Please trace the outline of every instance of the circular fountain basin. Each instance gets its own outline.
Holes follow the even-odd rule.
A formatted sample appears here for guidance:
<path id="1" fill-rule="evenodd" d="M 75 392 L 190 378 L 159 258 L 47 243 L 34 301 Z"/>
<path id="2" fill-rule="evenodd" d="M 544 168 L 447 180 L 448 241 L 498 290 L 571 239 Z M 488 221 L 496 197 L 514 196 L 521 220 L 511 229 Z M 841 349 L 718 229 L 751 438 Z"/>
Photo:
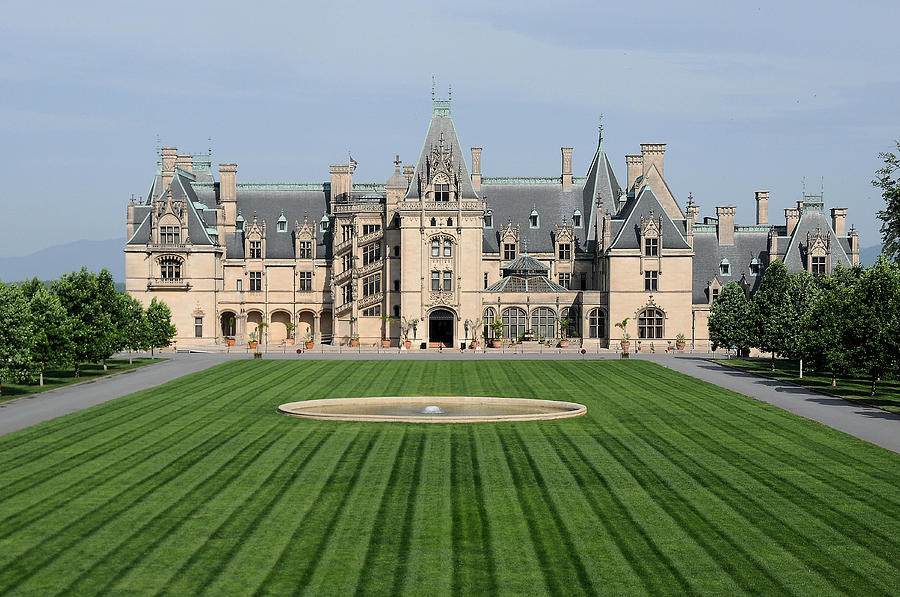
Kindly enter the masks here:
<path id="1" fill-rule="evenodd" d="M 548 400 L 513 398 L 446 396 L 428 396 L 424 397 L 382 397 L 319 399 L 281 404 L 278 409 L 279 413 L 296 417 L 323 420 L 430 423 L 459 423 L 544 420 L 583 416 L 587 411 L 585 406 L 577 403 Z"/>

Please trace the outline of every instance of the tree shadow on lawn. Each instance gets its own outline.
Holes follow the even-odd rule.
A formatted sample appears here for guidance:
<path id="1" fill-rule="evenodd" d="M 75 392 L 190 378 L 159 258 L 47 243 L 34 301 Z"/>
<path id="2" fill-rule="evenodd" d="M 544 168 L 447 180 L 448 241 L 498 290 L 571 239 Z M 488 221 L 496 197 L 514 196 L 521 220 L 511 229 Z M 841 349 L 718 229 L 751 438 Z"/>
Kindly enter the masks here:
<path id="1" fill-rule="evenodd" d="M 161 359 L 142 359 L 134 358 L 134 365 L 128 365 L 128 359 L 111 359 L 107 361 L 108 371 L 103 371 L 103 364 L 81 364 L 79 370 L 80 375 L 76 379 L 74 369 L 50 369 L 44 372 L 44 387 L 39 386 L 37 380 L 32 384 L 16 384 L 4 382 L 2 388 L 2 395 L 0 395 L 0 402 L 25 396 L 37 394 L 76 383 L 93 382 L 104 377 L 121 371 L 130 370 L 145 364 L 149 364 Z"/>

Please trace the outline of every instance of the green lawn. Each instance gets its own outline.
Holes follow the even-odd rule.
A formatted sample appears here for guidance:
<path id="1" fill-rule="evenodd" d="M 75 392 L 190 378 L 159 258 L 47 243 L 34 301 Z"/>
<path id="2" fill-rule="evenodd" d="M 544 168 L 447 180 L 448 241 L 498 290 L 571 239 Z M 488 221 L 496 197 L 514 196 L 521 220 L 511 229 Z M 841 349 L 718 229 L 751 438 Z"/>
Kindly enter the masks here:
<path id="1" fill-rule="evenodd" d="M 736 367 L 764 375 L 791 382 L 854 400 L 860 401 L 889 410 L 900 413 L 900 380 L 883 380 L 876 383 L 876 396 L 870 396 L 871 388 L 871 379 L 859 378 L 838 378 L 836 387 L 831 386 L 832 379 L 830 372 L 817 372 L 804 369 L 804 379 L 799 379 L 799 363 L 795 361 L 776 359 L 776 369 L 773 373 L 771 366 L 771 359 L 737 359 L 716 361 L 723 364 Z"/>
<path id="2" fill-rule="evenodd" d="M 205 372 L 0 438 L 0 592 L 27 595 L 194 594 L 427 595 L 733 594 L 884 595 L 900 593 L 900 456 L 769 406 L 642 361 L 245 361 L 229 362 Z M 276 415 L 277 404 L 305 398 L 413 394 L 455 394 L 568 399 L 588 405 L 586 417 L 556 421 L 465 425 L 377 424 L 310 421 Z"/>
<path id="3" fill-rule="evenodd" d="M 103 371 L 103 364 L 83 364 L 80 368 L 80 377 L 75 378 L 74 369 L 56 370 L 47 370 L 44 375 L 44 386 L 39 386 L 37 382 L 30 384 L 16 384 L 4 382 L 2 386 L 2 395 L 0 395 L 0 402 L 50 390 L 72 384 L 77 383 L 159 362 L 166 359 L 156 358 L 133 358 L 133 364 L 129 365 L 129 359 L 108 359 L 107 364 L 108 371 Z"/>

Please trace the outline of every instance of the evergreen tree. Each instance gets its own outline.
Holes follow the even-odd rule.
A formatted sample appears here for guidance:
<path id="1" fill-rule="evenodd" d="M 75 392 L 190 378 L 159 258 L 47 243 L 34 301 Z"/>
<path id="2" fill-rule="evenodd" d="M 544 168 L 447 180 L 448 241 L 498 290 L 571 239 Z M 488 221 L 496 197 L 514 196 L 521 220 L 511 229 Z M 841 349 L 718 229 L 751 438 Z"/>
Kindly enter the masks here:
<path id="1" fill-rule="evenodd" d="M 900 179 L 896 176 L 900 166 L 900 158 L 892 152 L 884 152 L 879 154 L 885 165 L 880 169 L 876 171 L 876 178 L 872 184 L 881 189 L 883 198 L 885 202 L 885 208 L 877 212 L 878 218 L 882 221 L 881 230 L 883 246 L 882 253 L 895 261 L 900 260 Z M 897 149 L 900 150 L 900 141 L 896 141 Z"/>
<path id="2" fill-rule="evenodd" d="M 748 335 L 748 325 L 750 305 L 745 292 L 737 282 L 731 281 L 723 289 L 717 298 L 713 301 L 708 322 L 709 337 L 712 342 L 714 351 L 718 346 L 736 346 L 742 348 L 749 346 Z"/>
<path id="3" fill-rule="evenodd" d="M 117 334 L 112 317 L 104 307 L 100 294 L 100 287 L 97 276 L 84 268 L 79 271 L 64 275 L 52 285 L 53 292 L 58 295 L 72 322 L 73 360 L 75 369 L 75 377 L 79 376 L 80 363 L 99 362 L 108 356 L 109 347 L 112 343 L 110 338 Z"/>
<path id="4" fill-rule="evenodd" d="M 790 327 L 796 323 L 790 319 L 789 290 L 790 280 L 785 265 L 779 259 L 768 266 L 758 289 L 753 296 L 751 303 L 748 331 L 748 336 L 751 346 L 772 354 L 772 370 L 775 371 L 775 354 L 783 351 L 786 347 L 786 339 Z"/>
<path id="5" fill-rule="evenodd" d="M 27 287 L 25 294 L 28 295 L 30 312 L 34 323 L 34 340 L 33 359 L 39 367 L 39 384 L 44 385 L 44 371 L 51 367 L 71 367 L 74 349 L 72 338 L 72 322 L 57 296 L 49 291 L 43 283 L 36 284 L 26 283 Z"/>
<path id="6" fill-rule="evenodd" d="M 33 358 L 34 341 L 33 324 L 27 301 L 19 286 L 0 283 L 0 395 L 2 395 L 2 385 L 3 381 L 14 382 L 24 382 L 33 380 L 36 368 Z"/>
<path id="7" fill-rule="evenodd" d="M 177 330 L 171 322 L 171 312 L 166 303 L 159 301 L 154 297 L 151 302 L 146 311 L 145 318 L 145 346 L 151 347 L 151 355 L 153 349 L 165 347 L 170 344 L 175 335 Z"/>

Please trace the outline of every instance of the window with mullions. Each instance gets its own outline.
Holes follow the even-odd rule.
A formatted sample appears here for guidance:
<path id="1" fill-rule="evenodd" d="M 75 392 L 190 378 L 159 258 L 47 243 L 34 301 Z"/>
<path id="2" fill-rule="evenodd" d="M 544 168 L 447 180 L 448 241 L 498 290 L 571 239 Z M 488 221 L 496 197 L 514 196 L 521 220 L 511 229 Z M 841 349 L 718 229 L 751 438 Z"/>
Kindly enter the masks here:
<path id="1" fill-rule="evenodd" d="M 440 243 L 439 239 L 432 239 L 431 244 L 431 257 L 440 257 Z"/>
<path id="2" fill-rule="evenodd" d="M 491 325 L 496 318 L 496 312 L 493 308 L 489 307 L 483 310 L 483 326 L 482 334 L 484 339 L 488 340 L 493 338 L 493 329 Z"/>
<path id="3" fill-rule="evenodd" d="M 730 262 L 726 259 L 722 259 L 719 267 L 720 269 L 720 275 L 725 276 L 731 276 Z"/>
<path id="4" fill-rule="evenodd" d="M 312 245 L 311 241 L 301 241 L 297 244 L 299 245 L 298 256 L 299 259 L 312 259 Z"/>
<path id="5" fill-rule="evenodd" d="M 303 292 L 308 292 L 312 291 L 312 272 L 298 272 L 298 291 Z"/>
<path id="6" fill-rule="evenodd" d="M 656 237 L 646 237 L 644 240 L 644 255 L 650 257 L 654 257 L 658 256 L 659 250 L 659 239 Z"/>
<path id="7" fill-rule="evenodd" d="M 452 241 L 448 239 L 445 239 L 443 245 L 443 257 L 452 257 Z"/>
<path id="8" fill-rule="evenodd" d="M 811 273 L 815 275 L 825 275 L 826 271 L 826 258 L 823 256 L 813 256 L 812 259 L 811 269 Z"/>
<path id="9" fill-rule="evenodd" d="M 381 244 L 377 242 L 365 246 L 363 249 L 363 267 L 380 259 L 381 259 Z"/>
<path id="10" fill-rule="evenodd" d="M 516 307 L 511 307 L 504 310 L 502 314 L 503 332 L 503 338 L 511 340 L 515 340 L 525 334 L 527 322 L 527 315 L 524 309 Z"/>
<path id="11" fill-rule="evenodd" d="M 202 317 L 195 317 L 195 338 L 203 338 L 203 321 Z"/>
<path id="12" fill-rule="evenodd" d="M 362 226 L 363 230 L 363 235 L 367 235 L 381 230 L 381 224 L 365 224 Z"/>
<path id="13" fill-rule="evenodd" d="M 176 257 L 163 257 L 160 261 L 160 275 L 163 280 L 176 281 L 181 279 L 181 269 L 182 261 Z"/>
<path id="14" fill-rule="evenodd" d="M 559 280 L 559 284 L 566 289 L 570 289 L 571 285 L 571 273 L 559 273 L 558 276 Z"/>
<path id="15" fill-rule="evenodd" d="M 180 244 L 180 227 L 176 226 L 162 226 L 160 229 L 160 243 L 166 245 L 175 245 Z"/>
<path id="16" fill-rule="evenodd" d="M 286 226 L 287 222 L 285 221 L 278 221 L 277 223 L 277 227 L 276 227 L 278 232 L 286 232 Z"/>
<path id="17" fill-rule="evenodd" d="M 443 291 L 452 291 L 452 271 L 443 271 Z"/>
<path id="18" fill-rule="evenodd" d="M 571 244 L 567 243 L 559 243 L 559 260 L 567 261 L 571 259 Z"/>
<path id="19" fill-rule="evenodd" d="M 431 271 L 431 291 L 440 291 L 440 271 Z"/>
<path id="20" fill-rule="evenodd" d="M 254 259 L 258 259 L 262 258 L 261 241 L 249 241 L 249 258 Z"/>
<path id="21" fill-rule="evenodd" d="M 381 292 L 381 273 L 377 273 L 363 279 L 363 296 L 369 296 Z"/>
<path id="22" fill-rule="evenodd" d="M 261 281 L 262 277 L 262 272 L 250 272 L 249 276 L 250 282 L 250 292 L 258 292 L 262 290 L 262 285 Z"/>
<path id="23" fill-rule="evenodd" d="M 375 306 L 365 309 L 361 312 L 363 317 L 381 317 L 381 305 L 375 305 Z"/>
<path id="24" fill-rule="evenodd" d="M 514 260 L 516 257 L 516 245 L 513 243 L 506 243 L 503 245 L 504 249 L 504 260 Z"/>
<path id="25" fill-rule="evenodd" d="M 661 310 L 654 308 L 648 308 L 640 313 L 638 319 L 638 337 L 641 339 L 659 339 L 664 337 L 664 315 Z"/>
<path id="26" fill-rule="evenodd" d="M 650 292 L 656 292 L 658 289 L 658 271 L 645 271 L 645 291 Z"/>
<path id="27" fill-rule="evenodd" d="M 343 303 L 344 304 L 351 302 L 353 299 L 353 293 L 352 284 L 345 284 L 341 288 Z"/>
<path id="28" fill-rule="evenodd" d="M 563 308 L 560 312 L 560 318 L 568 321 L 568 323 L 565 331 L 567 336 L 571 337 L 578 332 L 580 325 L 580 309 L 576 307 L 572 307 L 570 308 Z"/>
<path id="29" fill-rule="evenodd" d="M 589 313 L 589 338 L 606 338 L 606 318 L 604 310 L 594 308 Z"/>
<path id="30" fill-rule="evenodd" d="M 349 241 L 352 237 L 353 229 L 352 225 L 341 225 L 342 237 L 342 242 Z"/>
<path id="31" fill-rule="evenodd" d="M 539 337 L 552 338 L 556 338 L 556 327 L 555 312 L 551 309 L 547 307 L 540 307 L 532 310 L 531 325 L 531 331 Z"/>
<path id="32" fill-rule="evenodd" d="M 434 184 L 434 200 L 437 202 L 448 202 L 450 199 L 450 184 Z"/>

